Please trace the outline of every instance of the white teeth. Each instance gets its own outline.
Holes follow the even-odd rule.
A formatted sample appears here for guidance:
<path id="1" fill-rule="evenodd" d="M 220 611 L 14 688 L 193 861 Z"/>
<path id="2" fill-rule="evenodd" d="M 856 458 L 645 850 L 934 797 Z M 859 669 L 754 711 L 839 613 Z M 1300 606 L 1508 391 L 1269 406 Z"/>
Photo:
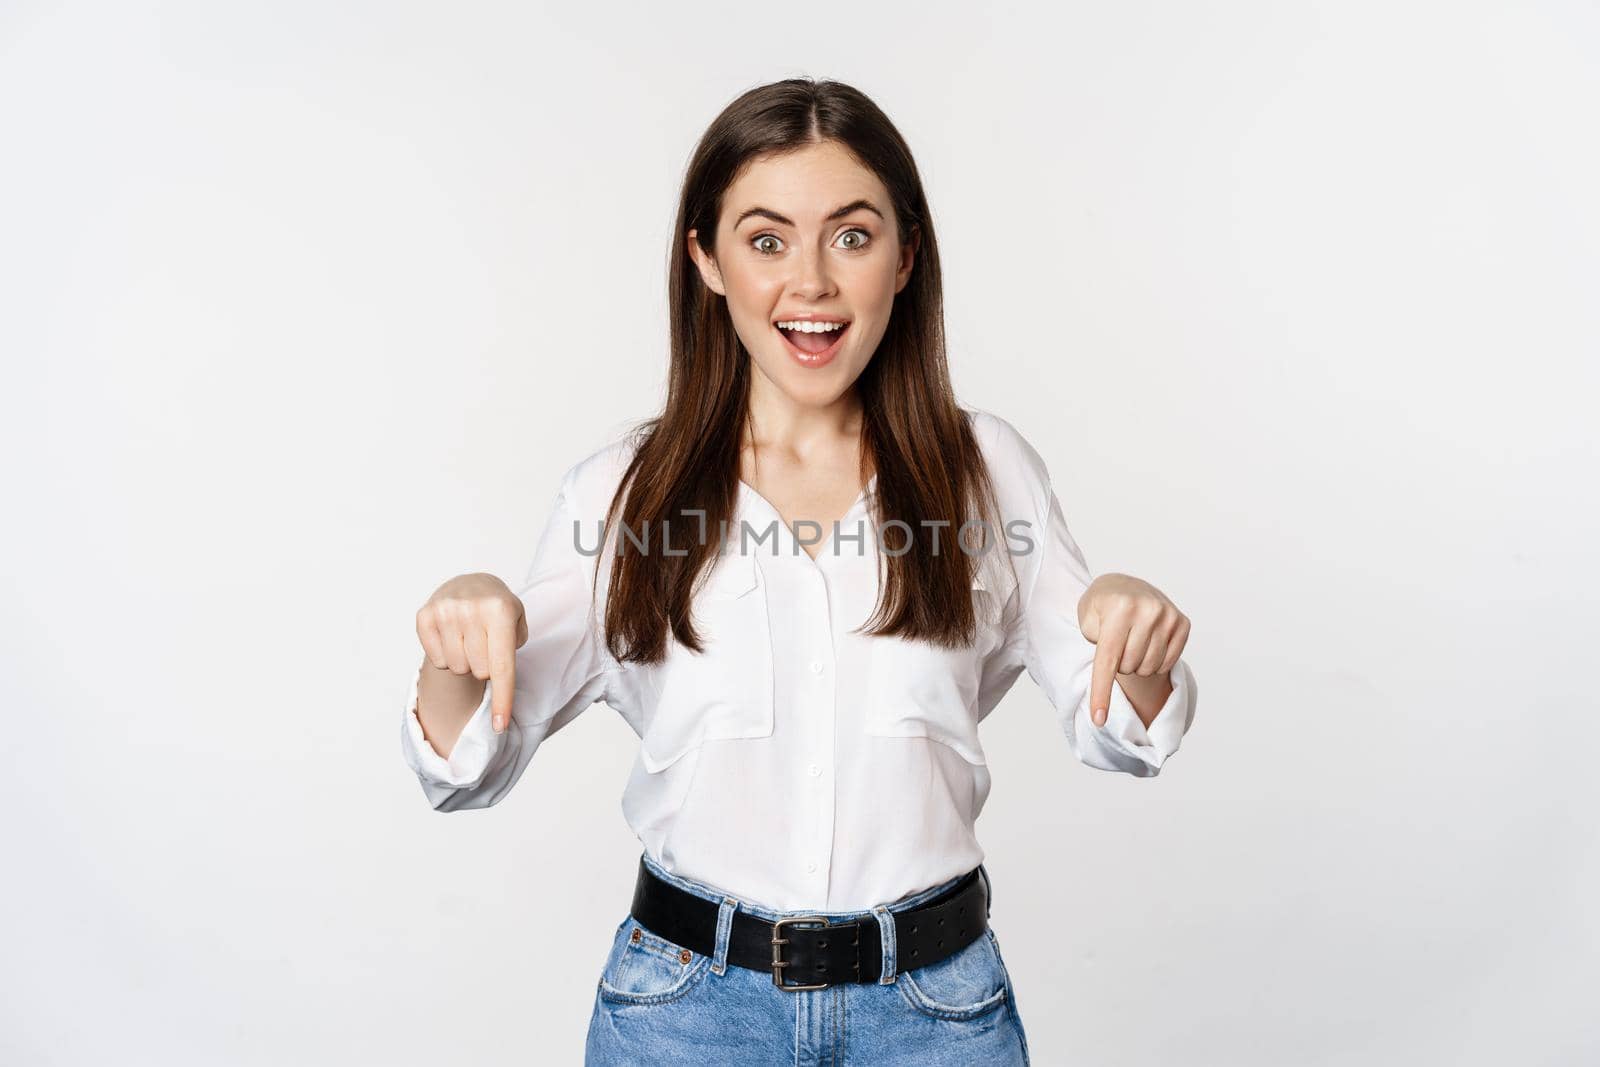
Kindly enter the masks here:
<path id="1" fill-rule="evenodd" d="M 794 330 L 801 332 L 824 332 L 841 329 L 848 323 L 838 322 L 815 322 L 802 320 L 800 321 L 786 321 L 775 323 L 780 328 Z"/>

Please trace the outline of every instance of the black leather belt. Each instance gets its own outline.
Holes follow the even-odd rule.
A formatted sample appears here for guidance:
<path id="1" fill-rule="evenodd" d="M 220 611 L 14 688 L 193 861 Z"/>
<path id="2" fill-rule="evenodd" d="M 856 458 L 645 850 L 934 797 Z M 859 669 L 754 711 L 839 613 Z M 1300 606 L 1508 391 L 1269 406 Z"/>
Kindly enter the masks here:
<path id="1" fill-rule="evenodd" d="M 772 922 L 738 909 L 732 916 L 727 962 L 752 970 L 771 971 L 774 983 L 784 990 L 818 989 L 845 982 L 876 982 L 881 978 L 883 955 L 879 921 L 870 914 L 846 922 L 815 915 L 791 916 Z M 894 923 L 897 973 L 944 960 L 977 939 L 988 927 L 991 897 L 987 873 L 980 864 L 954 885 L 912 909 L 890 913 Z M 713 956 L 720 903 L 686 891 L 654 875 L 642 858 L 630 913 L 641 925 L 663 939 L 707 956 Z"/>

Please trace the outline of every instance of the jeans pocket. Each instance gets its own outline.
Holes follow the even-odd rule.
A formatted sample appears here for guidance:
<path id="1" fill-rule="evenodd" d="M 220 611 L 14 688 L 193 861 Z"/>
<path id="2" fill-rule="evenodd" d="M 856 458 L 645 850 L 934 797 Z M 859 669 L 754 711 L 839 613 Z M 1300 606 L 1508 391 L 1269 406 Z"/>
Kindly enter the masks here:
<path id="1" fill-rule="evenodd" d="M 662 1004 L 676 1000 L 693 990 L 703 979 L 709 969 L 710 957 L 673 943 L 651 932 L 630 914 L 617 929 L 598 984 L 600 998 L 613 1003 L 637 1005 Z"/>
<path id="2" fill-rule="evenodd" d="M 1000 1008 L 1008 998 L 1009 982 L 992 930 L 986 928 L 983 934 L 951 956 L 936 963 L 901 972 L 895 978 L 902 995 L 913 1008 L 931 1017 L 954 1021 L 972 1020 L 986 1016 Z"/>

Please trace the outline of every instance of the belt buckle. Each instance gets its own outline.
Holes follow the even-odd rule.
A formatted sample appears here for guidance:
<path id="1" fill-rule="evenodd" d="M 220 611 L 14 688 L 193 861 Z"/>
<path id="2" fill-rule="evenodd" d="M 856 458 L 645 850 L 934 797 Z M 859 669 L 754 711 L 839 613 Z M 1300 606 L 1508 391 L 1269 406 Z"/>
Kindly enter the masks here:
<path id="1" fill-rule="evenodd" d="M 771 936 L 773 980 L 777 987 L 786 991 L 816 990 L 829 987 L 831 983 L 825 982 L 817 984 L 785 984 L 782 980 L 782 968 L 789 965 L 789 961 L 785 961 L 781 959 L 782 945 L 788 943 L 788 939 L 778 937 L 779 933 L 785 923 L 817 922 L 825 926 L 831 925 L 826 917 L 819 915 L 780 918 L 772 923 L 773 928 Z"/>

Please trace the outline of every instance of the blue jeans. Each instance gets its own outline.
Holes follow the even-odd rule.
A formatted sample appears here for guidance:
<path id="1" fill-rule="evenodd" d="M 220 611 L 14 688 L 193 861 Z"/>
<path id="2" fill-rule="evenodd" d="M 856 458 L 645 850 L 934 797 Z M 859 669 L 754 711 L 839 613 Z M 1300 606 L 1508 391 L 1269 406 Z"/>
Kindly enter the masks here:
<path id="1" fill-rule="evenodd" d="M 960 877 L 866 912 L 778 912 L 732 899 L 701 883 L 665 871 L 647 855 L 642 860 L 657 877 L 720 905 L 715 952 L 706 956 L 660 938 L 629 915 L 618 926 L 599 980 L 586 1043 L 586 1067 L 677 1063 L 763 1065 L 794 1067 L 948 1067 L 1028 1065 L 1027 1043 L 1012 986 L 992 928 L 946 960 L 907 971 L 897 971 L 892 937 L 884 937 L 886 981 L 842 983 L 818 990 L 783 991 L 774 984 L 772 974 L 727 963 L 728 942 L 734 911 L 741 910 L 770 921 L 786 916 L 821 913 L 831 919 L 877 921 L 885 935 L 893 932 L 891 913 L 907 910 L 959 882 Z"/>

